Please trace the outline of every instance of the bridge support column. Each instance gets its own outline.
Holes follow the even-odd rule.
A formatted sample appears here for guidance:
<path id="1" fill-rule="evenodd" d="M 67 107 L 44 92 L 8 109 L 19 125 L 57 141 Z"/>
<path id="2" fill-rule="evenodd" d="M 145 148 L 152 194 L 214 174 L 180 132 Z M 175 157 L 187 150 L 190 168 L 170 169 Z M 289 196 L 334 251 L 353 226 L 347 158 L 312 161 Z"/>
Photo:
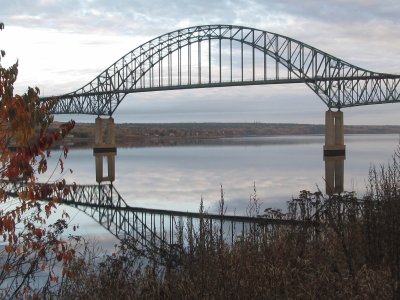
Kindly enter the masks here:
<path id="1" fill-rule="evenodd" d="M 115 178 L 115 157 L 117 152 L 116 148 L 115 137 L 115 126 L 113 118 L 103 119 L 97 117 L 95 123 L 95 143 L 93 149 L 93 154 L 95 157 L 96 181 L 99 183 L 106 181 L 114 182 Z M 107 175 L 104 175 L 104 163 L 107 163 Z"/>
<path id="2" fill-rule="evenodd" d="M 325 139 L 324 152 L 325 170 L 326 192 L 329 195 L 343 192 L 344 188 L 344 164 L 345 156 L 344 131 L 343 112 L 339 111 L 335 112 L 329 110 L 326 112 L 325 119 Z"/>

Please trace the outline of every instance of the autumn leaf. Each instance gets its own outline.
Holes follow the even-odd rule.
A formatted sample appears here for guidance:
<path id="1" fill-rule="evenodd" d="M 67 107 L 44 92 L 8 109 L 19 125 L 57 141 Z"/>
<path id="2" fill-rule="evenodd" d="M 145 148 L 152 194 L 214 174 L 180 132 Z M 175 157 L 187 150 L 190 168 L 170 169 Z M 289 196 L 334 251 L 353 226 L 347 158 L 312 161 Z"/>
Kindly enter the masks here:
<path id="1" fill-rule="evenodd" d="M 3 270 L 5 273 L 9 273 L 10 269 L 10 268 L 8 264 L 4 264 L 3 266 Z"/>
<path id="2" fill-rule="evenodd" d="M 59 161 L 61 172 L 62 174 L 64 171 L 64 164 L 61 158 L 60 157 Z"/>
<path id="3" fill-rule="evenodd" d="M 49 259 L 48 251 L 52 251 L 50 246 L 62 240 L 52 227 L 44 225 L 56 207 L 55 201 L 45 205 L 44 214 L 41 204 L 37 201 L 52 198 L 57 199 L 56 191 L 65 195 L 70 192 L 64 179 L 52 184 L 39 185 L 36 181 L 37 174 L 46 172 L 48 168 L 47 160 L 50 156 L 50 150 L 54 143 L 60 140 L 73 129 L 75 123 L 71 121 L 59 126 L 58 130 L 49 129 L 54 119 L 50 112 L 57 102 L 56 98 L 44 102 L 39 98 L 40 90 L 37 86 L 33 88 L 28 87 L 25 93 L 21 95 L 14 94 L 14 85 L 18 76 L 18 61 L 5 69 L 0 63 L 0 162 L 1 166 L 0 177 L 2 181 L 6 181 L 20 187 L 9 194 L 8 190 L 0 189 L 0 203 L 6 203 L 11 200 L 11 195 L 19 201 L 20 205 L 9 205 L 7 211 L 0 210 L 0 233 L 3 237 L 4 250 L 16 258 L 13 262 L 2 260 L 3 271 L 21 275 L 26 265 L 30 264 L 33 274 L 44 269 L 45 264 L 39 264 L 40 261 L 45 262 Z M 73 252 L 68 252 L 68 247 L 64 246 L 69 259 L 73 256 Z M 63 154 L 65 159 L 69 151 L 65 147 Z M 5 56 L 5 51 L 0 49 L 0 57 Z M 0 22 L 0 30 L 4 29 L 4 24 Z M 63 256 L 57 256 L 57 260 L 64 260 Z M 5 283 L 0 277 L 0 287 Z M 20 291 L 16 290 L 15 295 L 21 295 Z M 23 293 L 27 293 L 29 289 L 22 289 Z M 65 170 L 63 161 L 60 169 Z M 58 279 L 54 276 L 49 279 L 56 280 Z M 38 225 L 43 226 L 37 229 Z"/>

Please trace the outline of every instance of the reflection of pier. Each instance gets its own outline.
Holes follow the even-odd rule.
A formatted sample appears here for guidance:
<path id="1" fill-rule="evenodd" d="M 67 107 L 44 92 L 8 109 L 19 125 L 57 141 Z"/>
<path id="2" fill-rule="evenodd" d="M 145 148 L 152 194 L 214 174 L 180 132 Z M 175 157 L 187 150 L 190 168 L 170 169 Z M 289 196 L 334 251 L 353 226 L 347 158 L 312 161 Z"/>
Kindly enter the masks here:
<path id="1" fill-rule="evenodd" d="M 326 112 L 325 119 L 325 143 L 324 150 L 325 172 L 325 177 L 326 193 L 329 195 L 342 193 L 344 189 L 344 162 L 345 156 L 344 131 L 343 112 L 337 111 L 335 112 L 330 110 Z"/>
<path id="2" fill-rule="evenodd" d="M 115 126 L 113 118 L 104 119 L 97 117 L 95 123 L 95 143 L 93 149 L 93 153 L 95 157 L 96 181 L 100 183 L 100 182 L 107 181 L 113 182 L 115 179 L 115 158 L 117 150 L 116 151 L 115 134 Z M 104 170 L 105 164 L 107 167 L 107 176 L 104 175 Z"/>
<path id="3" fill-rule="evenodd" d="M 325 186 L 326 194 L 330 195 L 335 194 L 341 194 L 344 190 L 344 162 L 345 158 L 344 131 L 343 112 L 339 110 L 337 111 L 327 110 L 325 116 L 325 144 L 323 150 L 325 165 Z M 96 181 L 99 183 L 107 182 L 112 183 L 115 179 L 115 161 L 116 157 L 115 126 L 113 118 L 103 118 L 97 117 L 95 128 L 95 143 L 93 148 L 93 152 L 95 157 Z M 104 177 L 104 168 L 107 163 L 107 175 Z"/>

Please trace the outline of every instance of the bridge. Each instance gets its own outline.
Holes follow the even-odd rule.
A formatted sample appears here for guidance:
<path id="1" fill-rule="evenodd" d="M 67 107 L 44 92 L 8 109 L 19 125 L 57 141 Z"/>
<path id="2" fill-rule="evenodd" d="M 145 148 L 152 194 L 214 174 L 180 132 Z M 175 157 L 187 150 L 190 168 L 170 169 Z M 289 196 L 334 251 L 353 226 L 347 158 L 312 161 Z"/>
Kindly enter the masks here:
<path id="1" fill-rule="evenodd" d="M 324 153 L 326 189 L 327 193 L 339 193 L 343 191 L 344 163 L 345 156 L 343 108 L 366 105 L 400 102 L 400 75 L 381 73 L 367 70 L 351 64 L 307 44 L 289 37 L 259 29 L 232 25 L 201 25 L 173 31 L 155 38 L 139 46 L 119 59 L 86 85 L 70 93 L 57 96 L 58 101 L 53 109 L 53 114 L 83 114 L 96 115 L 94 155 L 96 160 L 96 182 L 115 181 L 115 157 L 116 153 L 113 114 L 128 94 L 157 91 L 219 87 L 271 84 L 305 83 L 325 103 L 328 109 L 325 119 L 326 124 Z M 107 158 L 108 176 L 103 174 L 103 157 Z M 108 119 L 100 118 L 108 115 Z"/>
<path id="2" fill-rule="evenodd" d="M 67 94 L 58 96 L 58 102 L 54 109 L 54 114 L 88 114 L 100 116 L 111 116 L 128 94 L 134 93 L 169 90 L 250 85 L 304 83 L 331 109 L 376 104 L 400 102 L 399 85 L 400 75 L 388 74 L 369 71 L 351 64 L 302 42 L 279 34 L 253 28 L 231 25 L 201 25 L 173 31 L 155 38 L 139 46 L 119 59 L 82 88 Z"/>

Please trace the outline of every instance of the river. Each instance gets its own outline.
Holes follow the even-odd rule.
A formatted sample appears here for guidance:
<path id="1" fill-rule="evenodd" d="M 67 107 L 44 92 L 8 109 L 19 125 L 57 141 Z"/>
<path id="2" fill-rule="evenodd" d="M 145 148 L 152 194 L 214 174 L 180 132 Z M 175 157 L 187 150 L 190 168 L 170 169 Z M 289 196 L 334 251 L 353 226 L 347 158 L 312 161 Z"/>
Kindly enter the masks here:
<path id="1" fill-rule="evenodd" d="M 319 189 L 325 192 L 323 151 L 324 137 L 320 135 L 299 136 L 249 137 L 243 138 L 221 139 L 197 145 L 158 147 L 118 148 L 116 160 L 116 178 L 114 185 L 126 202 L 131 206 L 186 211 L 198 211 L 201 198 L 208 212 L 217 212 L 222 187 L 228 214 L 246 214 L 246 208 L 255 183 L 258 198 L 262 204 L 262 209 L 269 207 L 285 209 L 286 201 L 298 195 L 299 191 L 305 189 L 312 191 Z M 345 171 L 345 191 L 355 191 L 362 196 L 365 189 L 369 168 L 373 165 L 377 166 L 388 163 L 398 146 L 399 136 L 391 134 L 384 135 L 345 135 L 346 150 Z M 64 176 L 69 183 L 74 182 L 81 184 L 95 184 L 94 159 L 92 149 L 71 149 L 64 167 L 71 169 L 73 173 L 67 172 Z M 81 234 L 92 240 L 109 245 L 116 242 L 112 235 L 85 214 L 75 209 L 66 208 L 71 216 L 70 225 L 80 225 L 75 234 Z M 52 151 L 52 157 L 57 158 L 60 151 Z M 49 170 L 54 166 L 54 162 L 49 164 Z"/>

